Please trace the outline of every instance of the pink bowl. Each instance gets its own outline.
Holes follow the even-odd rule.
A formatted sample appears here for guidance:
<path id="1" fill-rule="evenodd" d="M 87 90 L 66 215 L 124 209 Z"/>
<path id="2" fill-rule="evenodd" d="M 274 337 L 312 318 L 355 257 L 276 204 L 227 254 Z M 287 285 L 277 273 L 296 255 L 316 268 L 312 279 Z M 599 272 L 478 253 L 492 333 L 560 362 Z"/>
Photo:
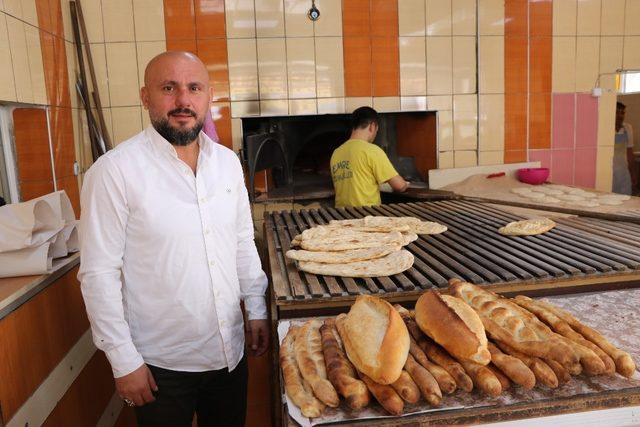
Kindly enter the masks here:
<path id="1" fill-rule="evenodd" d="M 523 168 L 518 170 L 517 176 L 520 181 L 526 183 L 530 184 L 535 185 L 543 184 L 547 179 L 549 175 L 549 168 Z"/>

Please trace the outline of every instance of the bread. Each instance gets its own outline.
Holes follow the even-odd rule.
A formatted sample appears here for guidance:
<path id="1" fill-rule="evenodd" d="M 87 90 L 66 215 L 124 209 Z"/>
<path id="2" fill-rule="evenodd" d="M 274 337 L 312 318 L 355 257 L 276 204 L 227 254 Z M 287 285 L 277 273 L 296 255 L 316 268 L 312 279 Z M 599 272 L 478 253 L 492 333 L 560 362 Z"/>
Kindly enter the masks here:
<path id="1" fill-rule="evenodd" d="M 569 344 L 579 356 L 580 362 L 587 374 L 594 375 L 615 371 L 615 365 L 612 359 L 603 352 L 594 344 L 586 340 L 572 329 L 570 325 L 534 300 L 525 296 L 521 296 L 514 297 L 514 302 L 531 312 L 553 329 L 553 330 L 567 339 Z"/>
<path id="2" fill-rule="evenodd" d="M 498 380 L 500 383 L 502 392 L 503 391 L 508 390 L 511 386 L 511 382 L 507 376 L 498 368 L 492 363 L 491 363 L 485 367 L 490 370 Z"/>
<path id="3" fill-rule="evenodd" d="M 551 388 L 558 388 L 558 379 L 553 370 L 545 363 L 540 359 L 535 357 L 531 357 L 519 352 L 516 350 L 503 343 L 497 343 L 498 346 L 507 354 L 519 359 L 528 366 L 535 375 L 536 381 Z"/>
<path id="4" fill-rule="evenodd" d="M 548 327 L 538 320 L 536 316 L 514 303 L 491 292 L 474 285 L 457 280 L 450 281 L 453 293 L 469 304 L 479 315 L 489 336 L 495 341 L 503 342 L 517 350 L 528 355 L 555 360 L 567 367 L 577 366 L 579 369 L 579 359 L 570 345 L 566 343 L 563 337 L 553 332 Z"/>
<path id="5" fill-rule="evenodd" d="M 370 396 L 366 386 L 357 376 L 355 370 L 343 351 L 338 334 L 332 319 L 328 319 L 320 328 L 322 343 L 322 347 L 328 379 L 340 395 L 344 397 L 349 407 L 353 409 L 360 409 L 368 405 L 370 400 Z"/>
<path id="6" fill-rule="evenodd" d="M 420 398 L 420 391 L 418 387 L 409 374 L 403 369 L 399 378 L 393 383 L 391 385 L 401 398 L 408 403 L 417 403 Z"/>
<path id="7" fill-rule="evenodd" d="M 286 393 L 296 406 L 297 405 L 301 410 L 302 414 L 306 417 L 312 418 L 319 417 L 326 406 L 316 398 L 308 385 L 303 379 L 299 371 L 295 355 L 294 344 L 298 327 L 291 327 L 284 339 L 280 347 L 280 362 L 284 383 Z"/>
<path id="8" fill-rule="evenodd" d="M 474 310 L 462 300 L 448 295 L 441 295 L 437 292 L 432 290 L 422 294 L 415 305 L 416 322 L 422 331 L 443 347 L 452 355 L 461 360 L 466 360 L 485 365 L 490 362 L 490 354 L 487 348 L 487 339 L 482 322 Z"/>
<path id="9" fill-rule="evenodd" d="M 410 351 L 410 355 L 434 377 L 441 391 L 447 394 L 452 394 L 457 388 L 456 383 L 452 376 L 443 368 L 430 361 L 422 349 L 418 345 L 411 336 Z"/>
<path id="10" fill-rule="evenodd" d="M 357 369 L 379 384 L 391 384 L 399 378 L 406 361 L 410 345 L 409 333 L 402 319 L 395 309 L 387 302 L 379 298 L 362 294 L 356 300 L 347 315 L 339 315 L 335 322 L 349 359 Z"/>
<path id="11" fill-rule="evenodd" d="M 614 360 L 617 372 L 626 377 L 632 377 L 636 369 L 635 363 L 629 354 L 617 348 L 598 332 L 578 321 L 573 315 L 550 304 L 543 301 L 538 301 L 539 304 L 550 311 L 570 325 L 572 329 L 579 333 L 584 337 L 598 346 Z"/>
<path id="12" fill-rule="evenodd" d="M 334 388 L 327 378 L 319 328 L 322 323 L 318 320 L 309 320 L 298 330 L 294 344 L 296 359 L 299 368 L 303 378 L 308 382 L 312 389 L 315 396 L 326 405 L 332 407 L 337 407 L 339 404 L 339 398 Z"/>
<path id="13" fill-rule="evenodd" d="M 535 235 L 544 233 L 550 230 L 556 226 L 555 222 L 546 218 L 541 218 L 537 219 L 531 219 L 513 222 L 509 223 L 505 226 L 499 229 L 499 233 L 505 235 L 519 236 L 528 235 Z M 534 193 L 525 197 L 531 197 L 535 195 L 536 198 L 545 198 L 542 193 Z M 536 195 L 540 194 L 540 196 Z"/>
<path id="14" fill-rule="evenodd" d="M 499 380 L 486 366 L 465 360 L 459 360 L 463 367 L 473 380 L 474 386 L 481 390 L 485 393 L 493 397 L 500 395 L 502 391 L 502 387 Z"/>
<path id="15" fill-rule="evenodd" d="M 374 381 L 363 373 L 359 372 L 360 377 L 366 385 L 371 393 L 386 411 L 393 415 L 402 415 L 404 408 L 404 403 L 402 399 L 390 385 L 379 384 Z"/>
<path id="16" fill-rule="evenodd" d="M 369 232 L 385 232 L 398 231 L 402 232 L 411 230 L 411 228 L 408 224 L 404 224 L 380 221 L 367 224 L 365 222 L 366 218 L 360 218 L 358 219 L 336 220 L 330 220 L 329 225 L 333 227 L 340 227 L 351 230 Z M 382 216 L 377 218 L 383 218 Z"/>
<path id="17" fill-rule="evenodd" d="M 317 262 L 333 264 L 341 264 L 380 258 L 401 249 L 401 245 L 382 245 L 377 247 L 342 251 L 318 251 L 296 250 L 288 250 L 285 254 L 287 258 L 293 259 L 299 261 Z"/>
<path id="18" fill-rule="evenodd" d="M 410 333 L 413 337 L 420 348 L 427 356 L 431 361 L 446 370 L 455 381 L 458 388 L 463 390 L 469 392 L 473 389 L 473 383 L 471 379 L 466 373 L 461 365 L 452 358 L 449 354 L 436 344 L 429 338 L 425 336 L 416 323 L 411 317 L 409 311 L 405 310 L 400 312 Z"/>
<path id="19" fill-rule="evenodd" d="M 435 379 L 426 369 L 416 362 L 414 358 L 410 354 L 405 365 L 405 370 L 409 373 L 419 388 L 426 401 L 434 406 L 438 406 L 440 404 L 442 397 L 441 391 Z"/>
<path id="20" fill-rule="evenodd" d="M 341 228 L 322 226 L 318 226 L 313 228 L 305 230 L 301 236 L 300 245 L 303 249 L 311 251 L 338 251 L 376 247 L 387 244 L 392 245 L 401 245 L 405 242 L 402 233 L 395 231 L 386 233 L 372 232 L 365 232 L 355 231 Z"/>
<path id="21" fill-rule="evenodd" d="M 563 384 L 569 381 L 571 377 L 569 372 L 559 363 L 554 360 L 546 359 L 543 361 L 552 369 L 558 380 L 558 384 Z"/>
<path id="22" fill-rule="evenodd" d="M 414 256 L 409 252 L 405 250 L 399 250 L 379 258 L 340 264 L 331 264 L 318 262 L 302 261 L 298 261 L 298 269 L 304 271 L 315 274 L 348 277 L 373 277 L 386 276 L 398 274 L 412 267 L 414 260 Z"/>
<path id="23" fill-rule="evenodd" d="M 536 381 L 534 373 L 527 366 L 523 361 L 515 357 L 505 354 L 492 343 L 488 343 L 488 348 L 491 354 L 492 363 L 506 375 L 515 383 L 528 390 L 532 389 L 535 385 Z"/>

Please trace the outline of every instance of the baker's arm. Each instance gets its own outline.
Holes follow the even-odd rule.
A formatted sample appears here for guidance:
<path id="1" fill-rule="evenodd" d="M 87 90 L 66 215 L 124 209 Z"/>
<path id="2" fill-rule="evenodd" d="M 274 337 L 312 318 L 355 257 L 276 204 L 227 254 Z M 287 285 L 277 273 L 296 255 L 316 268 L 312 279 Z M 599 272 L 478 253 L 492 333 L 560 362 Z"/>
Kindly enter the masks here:
<path id="1" fill-rule="evenodd" d="M 393 190 L 395 192 L 405 192 L 409 185 L 409 183 L 403 179 L 400 175 L 396 175 L 387 181 L 390 186 Z"/>
<path id="2" fill-rule="evenodd" d="M 125 231 L 129 213 L 124 181 L 115 164 L 108 158 L 101 158 L 85 175 L 81 196 L 80 242 L 81 252 L 81 263 L 78 275 L 87 312 L 91 325 L 94 343 L 100 350 L 104 351 L 111 365 L 115 378 L 123 377 L 139 368 L 144 362 L 142 357 L 133 344 L 129 327 L 124 316 L 121 275 L 125 242 Z"/>

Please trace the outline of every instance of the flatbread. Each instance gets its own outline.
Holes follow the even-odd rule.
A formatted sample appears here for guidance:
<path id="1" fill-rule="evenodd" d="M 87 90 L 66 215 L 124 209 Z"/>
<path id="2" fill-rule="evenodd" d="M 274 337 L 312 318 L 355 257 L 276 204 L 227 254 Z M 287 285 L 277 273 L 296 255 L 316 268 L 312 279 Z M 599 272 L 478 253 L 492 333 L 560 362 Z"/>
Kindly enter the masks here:
<path id="1" fill-rule="evenodd" d="M 542 203 L 556 204 L 561 202 L 562 201 L 557 198 L 552 196 L 545 196 L 544 198 L 537 200 Z"/>
<path id="2" fill-rule="evenodd" d="M 309 231 L 315 230 L 315 228 L 306 230 L 302 233 L 302 239 L 299 244 L 303 249 L 311 251 L 341 251 L 376 247 L 384 245 L 403 245 L 405 241 L 404 237 L 401 232 L 395 231 L 387 233 L 367 232 L 354 231 L 337 228 L 328 228 L 323 231 L 308 234 L 311 238 L 304 235 Z"/>
<path id="3" fill-rule="evenodd" d="M 499 229 L 499 233 L 505 235 L 517 236 L 542 234 L 550 230 L 556 226 L 555 222 L 546 218 L 539 218 L 535 219 L 531 219 L 518 221 L 509 223 L 505 226 Z"/>
<path id="4" fill-rule="evenodd" d="M 528 194 L 532 192 L 533 191 L 529 188 L 525 187 L 520 187 L 516 188 L 514 188 L 510 191 L 513 193 L 518 194 Z"/>
<path id="5" fill-rule="evenodd" d="M 419 224 L 412 228 L 412 231 L 418 234 L 423 234 L 421 235 L 430 234 L 440 234 L 448 230 L 447 226 L 437 223 L 438 222 L 421 221 Z"/>
<path id="6" fill-rule="evenodd" d="M 598 199 L 614 199 L 623 201 L 627 201 L 631 198 L 629 195 L 617 194 L 604 194 L 598 196 Z"/>
<path id="7" fill-rule="evenodd" d="M 418 235 L 416 233 L 410 232 L 404 232 L 402 233 L 403 241 L 403 246 L 405 246 L 418 239 Z"/>
<path id="8" fill-rule="evenodd" d="M 561 200 L 573 202 L 579 201 L 583 201 L 586 199 L 583 197 L 578 195 L 572 194 L 562 194 L 564 195 L 559 195 L 555 197 Z"/>
<path id="9" fill-rule="evenodd" d="M 545 195 L 544 193 L 536 192 L 531 192 L 529 193 L 525 193 L 521 194 L 521 198 L 522 197 L 533 199 L 541 199 L 545 197 Z"/>
<path id="10" fill-rule="evenodd" d="M 582 201 L 577 201 L 569 203 L 567 203 L 567 205 L 580 207 L 581 208 L 592 208 L 600 206 L 600 205 L 597 201 L 589 200 L 580 200 Z"/>
<path id="11" fill-rule="evenodd" d="M 596 202 L 602 205 L 615 206 L 621 205 L 625 202 L 621 199 L 613 198 L 599 198 L 595 200 L 597 201 Z"/>
<path id="12" fill-rule="evenodd" d="M 398 217 L 376 216 L 366 216 L 364 219 L 365 226 L 370 227 L 387 227 L 403 225 L 409 225 L 409 226 L 417 224 L 421 222 L 421 220 L 417 218 L 413 217 Z"/>
<path id="13" fill-rule="evenodd" d="M 310 273 L 324 275 L 348 277 L 377 277 L 398 274 L 409 269 L 413 265 L 414 257 L 408 250 L 400 250 L 380 258 L 370 260 L 339 264 L 333 264 L 302 261 L 298 262 L 298 269 Z"/>
<path id="14" fill-rule="evenodd" d="M 551 188 L 549 188 L 546 186 L 541 186 L 531 189 L 535 192 L 539 192 L 543 193 L 547 195 L 559 195 L 564 194 L 562 190 L 555 189 Z"/>
<path id="15" fill-rule="evenodd" d="M 380 222 L 372 224 L 366 224 L 365 220 L 366 218 L 342 220 L 331 220 L 328 226 L 335 227 L 341 227 L 356 231 L 374 232 L 405 231 L 410 231 L 411 227 L 407 224 L 388 222 Z"/>
<path id="16" fill-rule="evenodd" d="M 595 193 L 584 191 L 580 191 L 582 192 L 577 192 L 569 193 L 575 195 L 580 196 L 586 199 L 590 199 L 597 198 L 597 194 Z"/>
<path id="17" fill-rule="evenodd" d="M 348 263 L 373 259 L 380 258 L 401 249 L 400 245 L 383 245 L 377 247 L 333 252 L 323 251 L 291 250 L 286 252 L 286 257 L 294 260 L 301 261 L 317 262 L 333 264 Z"/>

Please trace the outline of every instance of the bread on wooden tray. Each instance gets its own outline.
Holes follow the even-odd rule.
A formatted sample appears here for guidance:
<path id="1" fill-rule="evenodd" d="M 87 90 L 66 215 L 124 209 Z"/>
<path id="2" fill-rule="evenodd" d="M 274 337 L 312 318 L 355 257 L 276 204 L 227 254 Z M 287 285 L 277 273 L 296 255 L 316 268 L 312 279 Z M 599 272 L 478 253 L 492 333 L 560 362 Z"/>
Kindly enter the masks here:
<path id="1" fill-rule="evenodd" d="M 370 400 L 370 396 L 366 385 L 359 379 L 355 370 L 343 350 L 338 333 L 335 327 L 334 319 L 331 318 L 326 320 L 320 328 L 322 343 L 322 349 L 328 378 L 339 394 L 344 397 L 348 406 L 353 409 L 360 409 L 368 405 Z"/>
<path id="2" fill-rule="evenodd" d="M 486 366 L 492 357 L 487 349 L 487 339 L 482 322 L 474 310 L 461 299 L 447 295 L 441 295 L 437 291 L 430 290 L 422 294 L 416 303 L 415 310 L 415 320 L 421 330 L 458 359 L 470 361 Z"/>
<path id="3" fill-rule="evenodd" d="M 509 300 L 468 283 L 453 280 L 451 288 L 456 297 L 429 292 L 420 297 L 415 307 L 415 320 L 410 311 L 399 305 L 393 306 L 378 297 L 359 296 L 348 313 L 324 320 L 310 320 L 298 326 L 291 325 L 280 347 L 280 361 L 286 393 L 294 404 L 299 406 L 303 415 L 311 418 L 321 416 L 326 406 L 339 407 L 341 395 L 350 410 L 361 410 L 370 404 L 372 396 L 389 414 L 400 415 L 405 411 L 405 404 L 440 406 L 443 393 L 470 392 L 474 389 L 489 396 L 497 396 L 514 387 L 530 390 L 537 385 L 553 389 L 570 381 L 573 374 L 591 375 L 619 373 L 630 378 L 635 371 L 635 364 L 629 354 L 617 348 L 598 332 L 583 324 L 567 312 L 546 302 L 521 296 Z M 480 320 L 487 330 L 490 340 L 478 338 Z M 453 344 L 456 338 L 463 343 Z"/>
<path id="4" fill-rule="evenodd" d="M 399 378 L 406 361 L 410 345 L 409 333 L 402 319 L 395 309 L 387 302 L 379 298 L 366 295 L 360 295 L 352 306 L 348 314 L 339 316 L 335 321 L 349 359 L 357 369 L 379 384 L 391 384 Z"/>
<path id="5" fill-rule="evenodd" d="M 311 389 L 302 377 L 296 360 L 295 353 L 294 344 L 299 327 L 291 327 L 288 332 L 283 341 L 280 348 L 280 362 L 286 393 L 296 405 L 300 408 L 303 415 L 312 418 L 319 417 L 326 406 L 315 397 Z"/>

